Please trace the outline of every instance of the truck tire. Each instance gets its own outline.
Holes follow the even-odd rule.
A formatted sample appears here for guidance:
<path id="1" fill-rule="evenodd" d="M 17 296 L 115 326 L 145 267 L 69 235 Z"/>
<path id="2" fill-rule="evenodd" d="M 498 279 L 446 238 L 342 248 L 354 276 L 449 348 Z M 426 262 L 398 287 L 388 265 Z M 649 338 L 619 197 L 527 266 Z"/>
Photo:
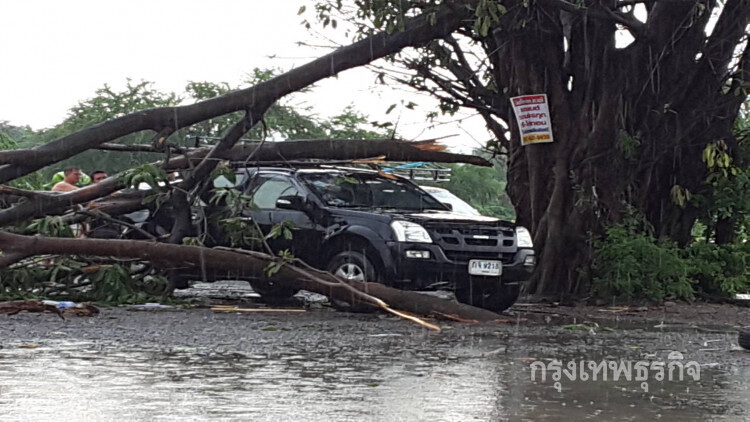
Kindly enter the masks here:
<path id="1" fill-rule="evenodd" d="M 377 273 L 375 268 L 369 259 L 364 254 L 357 252 L 348 250 L 340 253 L 334 256 L 329 263 L 328 270 L 331 274 L 341 278 L 358 281 L 366 281 L 373 282 L 377 281 Z"/>
<path id="2" fill-rule="evenodd" d="M 499 313 L 504 311 L 512 306 L 516 301 L 520 293 L 520 284 L 505 285 L 473 289 L 460 289 L 455 292 L 456 297 L 459 302 L 464 303 Z"/>
<path id="3" fill-rule="evenodd" d="M 331 260 L 327 268 L 330 273 L 340 278 L 361 281 L 377 281 L 377 273 L 375 268 L 367 257 L 361 253 L 348 250 L 337 254 Z M 340 311 L 362 313 L 369 313 L 374 311 L 376 308 L 368 304 L 353 304 L 337 299 L 330 299 L 331 306 Z"/>
<path id="4" fill-rule="evenodd" d="M 745 349 L 750 350 L 750 327 L 744 327 L 739 331 L 738 342 L 739 346 L 740 346 Z"/>

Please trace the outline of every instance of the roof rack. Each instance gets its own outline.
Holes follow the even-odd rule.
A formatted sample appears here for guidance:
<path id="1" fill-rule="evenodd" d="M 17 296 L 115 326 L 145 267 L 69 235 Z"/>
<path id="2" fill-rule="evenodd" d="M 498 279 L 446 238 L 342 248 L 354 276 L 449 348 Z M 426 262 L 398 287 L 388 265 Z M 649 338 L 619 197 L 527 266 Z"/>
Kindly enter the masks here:
<path id="1" fill-rule="evenodd" d="M 388 162 L 380 164 L 371 164 L 372 167 L 386 173 L 391 173 L 406 178 L 410 180 L 419 181 L 446 182 L 450 181 L 451 169 L 435 163 L 427 162 Z"/>
<path id="2" fill-rule="evenodd" d="M 427 162 L 387 162 L 355 163 L 351 162 L 357 160 L 293 160 L 291 161 L 267 162 L 257 163 L 264 167 L 295 168 L 312 168 L 319 167 L 358 170 L 363 170 L 367 169 L 392 174 L 414 181 L 441 182 L 446 182 L 450 181 L 451 175 L 451 169 L 435 163 Z M 232 167 L 243 167 L 249 164 L 242 162 L 231 162 Z M 253 167 L 257 164 L 250 164 L 249 167 Z"/>

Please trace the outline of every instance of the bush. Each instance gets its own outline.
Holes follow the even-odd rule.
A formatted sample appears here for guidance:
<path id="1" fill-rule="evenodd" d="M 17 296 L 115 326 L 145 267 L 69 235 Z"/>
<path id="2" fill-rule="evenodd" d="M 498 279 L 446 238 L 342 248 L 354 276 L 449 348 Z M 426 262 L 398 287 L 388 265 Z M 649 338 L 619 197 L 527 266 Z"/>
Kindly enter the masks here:
<path id="1" fill-rule="evenodd" d="M 647 299 L 655 301 L 661 301 L 668 298 L 683 299 L 692 299 L 694 295 L 693 284 L 690 278 L 691 266 L 675 243 L 664 240 L 656 240 L 652 235 L 640 232 L 631 225 L 617 223 L 608 229 L 603 239 L 595 242 L 595 256 L 592 267 L 594 274 L 592 289 L 593 294 L 603 297 L 619 296 L 629 299 Z"/>
<path id="2" fill-rule="evenodd" d="M 750 290 L 750 272 L 746 264 L 750 261 L 750 246 L 745 243 L 719 246 L 713 243 L 701 242 L 696 242 L 685 251 L 685 255 L 690 263 L 690 277 L 696 280 L 701 292 L 711 296 L 730 296 L 736 293 L 743 293 Z"/>

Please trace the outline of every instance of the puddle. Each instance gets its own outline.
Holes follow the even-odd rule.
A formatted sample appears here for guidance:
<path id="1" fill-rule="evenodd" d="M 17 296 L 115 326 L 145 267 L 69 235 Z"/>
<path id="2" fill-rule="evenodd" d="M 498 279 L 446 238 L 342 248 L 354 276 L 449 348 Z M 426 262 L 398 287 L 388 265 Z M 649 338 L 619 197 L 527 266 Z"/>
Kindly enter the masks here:
<path id="1" fill-rule="evenodd" d="M 582 334 L 544 330 L 532 333 L 503 333 L 497 336 L 443 339 L 439 338 L 412 339 L 396 336 L 370 337 L 361 345 L 331 343 L 319 334 L 311 341 L 263 352 L 252 348 L 233 350 L 226 348 L 180 347 L 138 349 L 113 342 L 42 340 L 33 348 L 29 342 L 5 342 L 0 350 L 0 413 L 5 421 L 88 420 L 245 420 L 268 421 L 297 420 L 315 421 L 364 420 L 413 421 L 517 420 L 665 420 L 746 419 L 750 417 L 750 369 L 742 360 L 714 365 L 702 360 L 700 380 L 655 381 L 650 373 L 648 393 L 637 380 L 585 381 L 563 378 L 559 392 L 549 371 L 544 383 L 539 377 L 532 381 L 530 363 L 552 357 L 565 361 L 584 359 L 600 360 L 639 359 L 644 355 L 615 341 L 584 338 Z M 667 341 L 651 359 L 667 361 L 663 348 L 674 346 Z M 618 356 L 624 349 L 628 356 Z"/>

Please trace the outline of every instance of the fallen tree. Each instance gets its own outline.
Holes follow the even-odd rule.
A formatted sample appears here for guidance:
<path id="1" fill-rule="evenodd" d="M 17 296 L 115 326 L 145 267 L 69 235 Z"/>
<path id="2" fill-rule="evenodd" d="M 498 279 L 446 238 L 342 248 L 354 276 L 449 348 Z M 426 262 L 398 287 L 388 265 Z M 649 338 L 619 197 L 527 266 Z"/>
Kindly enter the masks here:
<path id="1" fill-rule="evenodd" d="M 35 255 L 83 255 L 124 258 L 136 258 L 153 262 L 176 264 L 186 268 L 218 269 L 231 272 L 235 277 L 264 278 L 271 282 L 318 293 L 356 305 L 365 304 L 381 308 L 401 310 L 424 316 L 453 316 L 457 319 L 486 322 L 498 319 L 499 315 L 490 311 L 418 293 L 391 288 L 379 283 L 350 281 L 346 282 L 328 273 L 307 267 L 300 268 L 298 264 L 282 262 L 278 272 L 268 277 L 265 271 L 269 264 L 279 263 L 279 258 L 259 252 L 169 244 L 130 240 L 72 239 L 18 235 L 0 231 L 0 249 L 4 254 Z"/>
<path id="2" fill-rule="evenodd" d="M 376 157 L 391 161 L 428 161 L 452 163 L 462 162 L 482 166 L 492 166 L 487 160 L 478 156 L 451 153 L 443 151 L 444 147 L 432 140 L 416 142 L 409 142 L 398 140 L 329 140 L 290 141 L 255 145 L 239 145 L 216 157 L 216 161 L 229 161 L 251 165 L 263 165 L 267 162 L 283 163 L 288 160 L 311 159 L 342 160 L 366 159 Z M 73 205 L 82 204 L 104 197 L 127 187 L 119 177 L 109 177 L 103 181 L 74 191 L 60 194 L 51 194 L 36 192 L 27 192 L 13 188 L 0 186 L 0 194 L 5 194 L 28 198 L 32 200 L 0 211 L 0 226 L 7 226 L 27 219 L 50 215 L 60 214 Z M 186 169 L 199 164 L 210 152 L 212 148 L 200 148 L 189 153 L 158 164 L 168 171 Z M 151 192 L 145 192 L 138 194 L 129 194 L 132 199 L 130 210 L 139 209 L 141 200 Z M 179 183 L 174 187 L 184 190 L 188 188 L 185 183 Z M 119 194 L 120 199 L 128 196 Z"/>
<path id="3" fill-rule="evenodd" d="M 153 241 L 77 239 L 19 235 L 0 230 L 0 261 L 5 265 L 20 265 L 19 260 L 42 254 L 135 258 L 167 267 L 181 266 L 186 267 L 234 269 L 239 276 L 263 276 L 263 269 L 270 263 L 278 263 L 278 258 L 255 252 L 241 252 L 180 245 L 190 223 L 190 205 L 207 185 L 212 170 L 223 160 L 256 164 L 301 159 L 346 160 L 384 156 L 388 160 L 455 162 L 489 165 L 483 158 L 446 153 L 434 142 L 413 143 L 390 140 L 319 140 L 235 146 L 239 139 L 262 120 L 269 107 L 280 98 L 347 69 L 366 64 L 407 47 L 423 45 L 433 39 L 447 36 L 474 13 L 463 2 L 449 2 L 426 14 L 405 19 L 399 30 L 378 32 L 293 70 L 252 87 L 191 105 L 144 110 L 101 123 L 35 148 L 0 152 L 0 183 L 5 183 L 124 136 L 142 131 L 154 132 L 151 148 L 164 152 L 166 158 L 161 165 L 164 170 L 189 169 L 183 182 L 166 185 L 175 221 L 168 244 Z M 272 280 L 291 287 L 313 291 L 350 302 L 367 303 L 393 312 L 395 308 L 422 315 L 454 315 L 461 320 L 490 321 L 498 314 L 469 306 L 390 288 L 378 283 L 345 283 L 329 274 L 280 262 L 281 267 Z M 141 201 L 149 192 L 130 194 L 111 194 L 126 187 L 125 177 L 111 177 L 102 182 L 70 193 L 33 196 L 27 192 L 6 192 L 28 199 L 0 212 L 0 226 L 7 227 L 32 218 L 63 213 L 74 205 L 85 204 L 102 212 L 108 205 L 120 212 L 142 207 Z M 178 151 L 169 144 L 169 137 L 177 131 L 203 121 L 235 112 L 245 112 L 213 147 L 189 151 L 180 158 L 171 155 Z"/>
<path id="4" fill-rule="evenodd" d="M 340 48 L 331 53 L 281 75 L 249 88 L 187 106 L 152 109 L 130 114 L 83 130 L 36 148 L 0 152 L 0 183 L 4 183 L 128 134 L 149 130 L 155 132 L 154 145 L 166 147 L 168 137 L 178 130 L 211 118 L 239 111 L 246 111 L 250 120 L 248 129 L 253 126 L 273 102 L 288 94 L 298 91 L 314 83 L 337 74 L 342 71 L 366 64 L 410 46 L 417 46 L 448 34 L 460 26 L 463 20 L 472 14 L 462 3 L 444 5 L 431 16 L 418 16 L 406 21 L 402 31 L 382 31 L 348 46 Z M 230 145 L 220 142 L 215 148 L 222 149 Z"/>

